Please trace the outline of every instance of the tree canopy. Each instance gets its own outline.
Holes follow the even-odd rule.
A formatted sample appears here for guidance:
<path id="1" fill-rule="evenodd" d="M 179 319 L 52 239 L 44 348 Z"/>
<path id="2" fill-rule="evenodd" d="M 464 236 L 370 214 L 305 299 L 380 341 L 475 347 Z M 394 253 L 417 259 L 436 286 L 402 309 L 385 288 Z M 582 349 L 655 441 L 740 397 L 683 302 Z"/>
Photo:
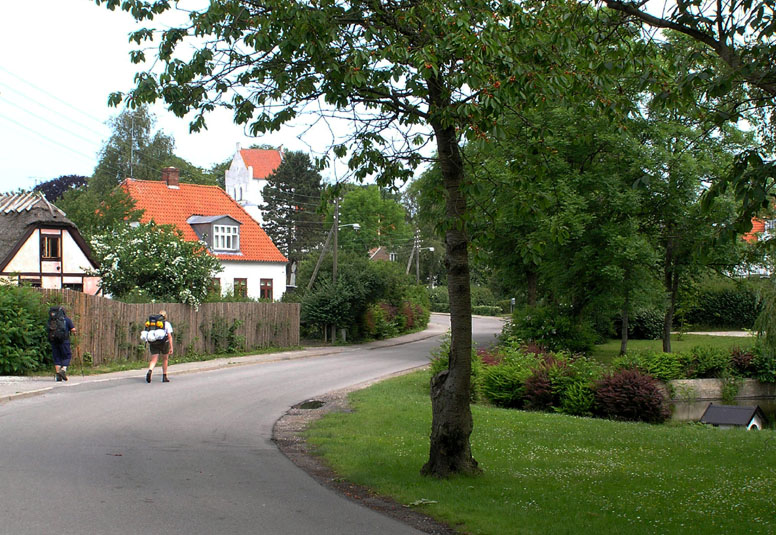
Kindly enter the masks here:
<path id="1" fill-rule="evenodd" d="M 115 228 L 109 232 L 92 238 L 91 244 L 100 264 L 95 274 L 101 277 L 101 289 L 117 298 L 168 300 L 197 306 L 207 296 L 213 276 L 222 270 L 219 260 L 208 254 L 202 244 L 183 240 L 179 230 L 169 226 L 158 226 L 152 223 L 133 226 L 126 225 Z"/>

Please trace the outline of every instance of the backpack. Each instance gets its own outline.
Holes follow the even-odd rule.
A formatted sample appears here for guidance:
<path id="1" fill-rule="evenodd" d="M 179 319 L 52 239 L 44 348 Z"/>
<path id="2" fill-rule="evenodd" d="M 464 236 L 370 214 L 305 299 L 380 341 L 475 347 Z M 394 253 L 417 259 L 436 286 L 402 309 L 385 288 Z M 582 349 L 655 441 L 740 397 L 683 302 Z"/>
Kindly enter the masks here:
<path id="1" fill-rule="evenodd" d="M 166 342 L 168 335 L 165 328 L 165 320 L 163 316 L 158 314 L 152 314 L 145 323 L 145 327 L 141 334 L 141 339 L 143 342 L 156 343 Z"/>
<path id="2" fill-rule="evenodd" d="M 62 307 L 50 307 L 47 329 L 48 333 L 48 340 L 53 343 L 61 343 L 69 339 L 70 334 L 67 328 L 65 312 Z"/>

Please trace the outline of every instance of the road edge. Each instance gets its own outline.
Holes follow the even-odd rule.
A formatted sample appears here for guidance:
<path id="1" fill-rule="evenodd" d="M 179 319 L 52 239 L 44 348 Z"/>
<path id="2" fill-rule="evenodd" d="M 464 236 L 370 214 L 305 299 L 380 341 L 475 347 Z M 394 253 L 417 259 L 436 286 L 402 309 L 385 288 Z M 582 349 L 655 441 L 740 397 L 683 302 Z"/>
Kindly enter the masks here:
<path id="1" fill-rule="evenodd" d="M 272 440 L 282 454 L 298 468 L 302 470 L 324 487 L 338 493 L 344 498 L 408 525 L 424 533 L 435 535 L 455 535 L 459 533 L 448 525 L 399 503 L 388 497 L 377 494 L 370 488 L 348 481 L 334 471 L 320 456 L 316 455 L 313 447 L 308 444 L 303 434 L 310 424 L 327 414 L 334 412 L 352 412 L 348 399 L 348 394 L 387 379 L 417 371 L 429 365 L 424 365 L 385 376 L 378 379 L 325 394 L 292 407 L 274 423 L 272 433 Z M 323 402 L 319 408 L 304 409 L 299 407 L 310 401 Z"/>

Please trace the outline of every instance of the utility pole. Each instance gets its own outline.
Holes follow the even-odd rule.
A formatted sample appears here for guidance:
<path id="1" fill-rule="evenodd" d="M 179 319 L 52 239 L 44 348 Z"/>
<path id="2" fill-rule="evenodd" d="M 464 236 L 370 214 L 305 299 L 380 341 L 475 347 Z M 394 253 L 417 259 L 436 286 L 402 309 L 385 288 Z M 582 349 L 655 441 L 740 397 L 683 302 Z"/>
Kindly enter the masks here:
<path id="1" fill-rule="evenodd" d="M 409 274 L 410 269 L 414 255 L 418 249 L 419 230 L 416 230 L 412 249 L 408 261 L 405 273 Z"/>
<path id="2" fill-rule="evenodd" d="M 333 288 L 336 292 L 337 273 L 338 251 L 338 239 L 339 217 L 339 199 L 337 196 L 335 199 L 334 221 L 333 228 L 333 264 L 332 271 Z M 336 340 L 336 324 L 332 324 L 331 331 L 331 341 L 333 345 Z"/>

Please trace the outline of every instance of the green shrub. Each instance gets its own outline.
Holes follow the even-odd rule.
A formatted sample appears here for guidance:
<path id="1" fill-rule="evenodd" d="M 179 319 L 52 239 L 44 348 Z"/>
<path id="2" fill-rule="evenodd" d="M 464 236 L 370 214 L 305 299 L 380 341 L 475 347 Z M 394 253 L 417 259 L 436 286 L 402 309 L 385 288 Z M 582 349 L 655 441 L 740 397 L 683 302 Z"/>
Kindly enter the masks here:
<path id="1" fill-rule="evenodd" d="M 0 284 L 0 373 L 17 375 L 43 368 L 50 360 L 50 346 L 46 338 L 47 304 L 43 303 L 41 294 L 29 288 L 12 285 Z"/>
<path id="2" fill-rule="evenodd" d="M 629 421 L 641 421 L 649 423 L 662 423 L 671 415 L 666 400 L 655 379 L 635 369 L 623 369 L 608 375 L 597 382 L 595 388 L 595 413 L 606 418 Z"/>
<path id="3" fill-rule="evenodd" d="M 504 328 L 501 335 L 515 337 L 525 342 L 532 341 L 552 351 L 569 351 L 575 353 L 589 353 L 596 341 L 596 335 L 593 329 L 587 324 L 573 318 L 565 311 L 559 308 L 542 306 L 522 307 L 513 313 L 512 320 Z"/>
<path id="4" fill-rule="evenodd" d="M 447 286 L 438 286 L 429 290 L 429 298 L 431 311 L 436 312 L 448 313 L 450 310 L 448 289 Z"/>
<path id="5" fill-rule="evenodd" d="M 639 351 L 615 358 L 612 364 L 613 370 L 636 369 L 657 379 L 663 381 L 667 381 L 686 378 L 686 361 L 690 358 L 689 355 L 648 351 Z"/>
<path id="6" fill-rule="evenodd" d="M 758 380 L 765 383 L 776 383 L 776 354 L 769 351 L 761 344 L 758 344 L 755 348 L 755 354 L 751 365 L 753 369 L 753 377 Z"/>
<path id="7" fill-rule="evenodd" d="M 474 314 L 488 316 L 497 316 L 501 314 L 501 306 L 476 305 L 472 307 L 472 313 Z"/>
<path id="8" fill-rule="evenodd" d="M 635 310 L 629 318 L 628 336 L 633 339 L 654 340 L 662 338 L 664 325 L 664 313 L 662 310 L 653 308 L 643 308 Z"/>
<path id="9" fill-rule="evenodd" d="M 713 280 L 705 282 L 690 298 L 691 302 L 686 306 L 685 321 L 691 324 L 709 327 L 722 328 L 751 329 L 762 308 L 758 297 L 756 288 L 747 282 Z"/>
<path id="10" fill-rule="evenodd" d="M 497 406 L 508 408 L 522 408 L 525 393 L 524 386 L 526 379 L 532 375 L 532 368 L 536 365 L 537 359 L 532 355 L 523 355 L 521 359 L 514 355 L 510 358 L 502 360 L 500 364 L 493 366 L 484 366 L 481 383 L 483 396 Z"/>
<path id="11" fill-rule="evenodd" d="M 725 349 L 706 346 L 695 346 L 690 351 L 690 362 L 685 374 L 687 378 L 716 378 L 721 377 L 729 371 L 731 364 L 731 352 Z"/>
<path id="12" fill-rule="evenodd" d="M 560 403 L 559 412 L 566 414 L 578 416 L 592 416 L 595 402 L 595 396 L 594 385 L 588 380 L 582 377 L 576 376 L 566 384 L 563 392 L 560 398 Z"/>
<path id="13" fill-rule="evenodd" d="M 451 340 L 449 332 L 442 337 L 442 344 L 435 350 L 431 352 L 432 359 L 430 369 L 432 377 L 449 367 L 449 357 Z M 470 401 L 475 402 L 482 398 L 482 389 L 483 366 L 479 357 L 473 347 L 471 357 L 471 369 Z"/>

